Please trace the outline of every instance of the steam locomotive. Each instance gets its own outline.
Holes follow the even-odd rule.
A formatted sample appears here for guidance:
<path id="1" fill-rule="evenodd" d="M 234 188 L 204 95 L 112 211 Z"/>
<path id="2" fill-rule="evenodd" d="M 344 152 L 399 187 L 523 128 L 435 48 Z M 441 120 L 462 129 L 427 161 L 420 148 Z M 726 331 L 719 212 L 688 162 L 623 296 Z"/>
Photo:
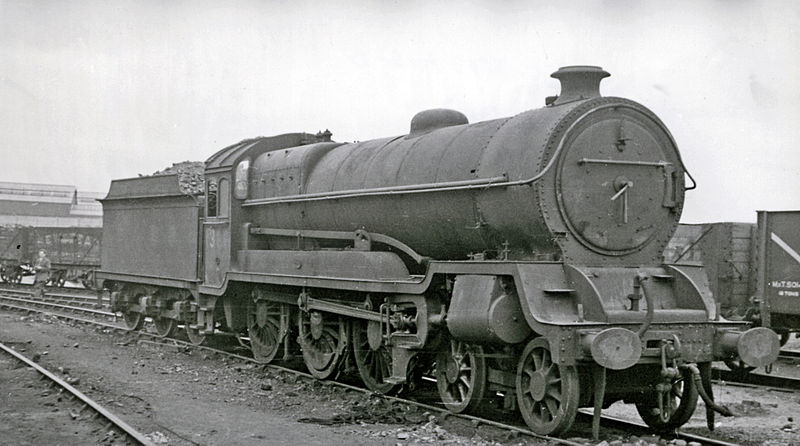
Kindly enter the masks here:
<path id="1" fill-rule="evenodd" d="M 519 412 L 532 431 L 555 436 L 571 428 L 579 407 L 594 407 L 596 434 L 601 410 L 619 399 L 635 404 L 644 421 L 659 431 L 679 427 L 689 419 L 701 394 L 713 418 L 710 361 L 735 358 L 754 366 L 765 366 L 777 358 L 779 346 L 775 332 L 721 319 L 702 267 L 663 264 L 660 257 L 679 221 L 684 200 L 686 171 L 670 132 L 650 110 L 627 99 L 599 96 L 599 82 L 610 74 L 598 67 L 568 66 L 551 74 L 561 82 L 561 94 L 547 99 L 545 107 L 504 118 L 470 124 L 462 113 L 445 109 L 426 110 L 412 117 L 409 134 L 355 143 L 333 142 L 330 133 L 295 133 L 249 139 L 220 150 L 205 162 L 205 194 L 185 193 L 175 175 L 114 180 L 104 200 L 102 269 L 96 273 L 131 329 L 141 329 L 145 317 L 152 318 L 160 335 L 169 336 L 181 325 L 196 344 L 222 329 L 249 341 L 254 357 L 263 362 L 301 358 L 311 374 L 321 379 L 333 378 L 351 363 L 367 387 L 386 394 L 412 382 L 421 370 L 433 370 L 443 405 L 455 412 L 474 410 L 492 401 Z"/>

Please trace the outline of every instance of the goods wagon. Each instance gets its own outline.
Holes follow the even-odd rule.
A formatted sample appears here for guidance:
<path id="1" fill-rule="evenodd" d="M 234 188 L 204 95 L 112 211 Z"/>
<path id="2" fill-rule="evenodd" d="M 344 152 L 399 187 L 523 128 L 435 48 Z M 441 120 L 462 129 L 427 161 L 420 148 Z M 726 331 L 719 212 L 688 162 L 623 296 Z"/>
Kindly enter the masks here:
<path id="1" fill-rule="evenodd" d="M 664 254 L 667 263 L 704 265 L 712 291 L 721 308 L 721 314 L 730 319 L 744 320 L 773 329 L 781 336 L 781 343 L 787 342 L 791 334 L 800 331 L 800 249 L 800 211 L 757 211 L 757 224 L 725 222 L 698 224 L 680 224 Z"/>
<path id="2" fill-rule="evenodd" d="M 3 281 L 18 283 L 24 275 L 32 274 L 31 266 L 35 260 L 39 250 L 45 250 L 52 265 L 49 282 L 54 285 L 61 286 L 67 281 L 78 281 L 90 286 L 90 273 L 100 267 L 100 258 L 102 229 L 94 227 L 40 227 L 18 226 L 1 226 L 0 231 L 0 260 L 3 266 L 2 277 Z"/>

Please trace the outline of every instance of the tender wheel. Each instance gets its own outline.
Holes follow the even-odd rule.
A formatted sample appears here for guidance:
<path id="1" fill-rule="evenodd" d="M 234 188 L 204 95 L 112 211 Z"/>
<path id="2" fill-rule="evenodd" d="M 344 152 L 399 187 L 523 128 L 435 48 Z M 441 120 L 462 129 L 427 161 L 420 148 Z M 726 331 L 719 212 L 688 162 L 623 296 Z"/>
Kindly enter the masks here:
<path id="1" fill-rule="evenodd" d="M 250 339 L 250 347 L 255 360 L 264 363 L 268 363 L 272 361 L 280 350 L 283 338 L 280 333 L 281 319 L 281 304 L 262 300 L 251 300 L 248 305 L 247 320 L 248 335 Z"/>
<path id="2" fill-rule="evenodd" d="M 339 317 L 332 315 L 324 315 L 320 312 L 316 311 L 305 312 L 301 311 L 298 318 L 298 326 L 299 330 L 298 341 L 302 349 L 302 354 L 305 364 L 312 375 L 320 379 L 327 379 L 335 375 L 337 371 L 347 345 L 348 336 L 345 323 Z"/>
<path id="3" fill-rule="evenodd" d="M 579 402 L 579 389 L 578 374 L 575 366 L 563 366 L 553 363 L 547 340 L 541 337 L 530 341 L 524 349 L 517 368 L 516 385 L 516 394 L 520 411 L 527 425 L 535 432 L 542 435 L 558 435 L 568 430 L 575 420 Z"/>
<path id="4" fill-rule="evenodd" d="M 178 325 L 178 323 L 175 319 L 163 317 L 157 317 L 153 319 L 157 334 L 161 337 L 165 337 L 164 338 L 173 336 Z"/>
<path id="5" fill-rule="evenodd" d="M 144 317 L 141 313 L 133 311 L 126 311 L 122 313 L 127 328 L 131 331 L 136 331 L 141 329 L 143 325 L 144 321 Z"/>
<path id="6" fill-rule="evenodd" d="M 130 310 L 129 305 L 138 303 L 140 297 L 145 295 L 145 290 L 138 286 L 129 286 L 123 289 L 123 295 L 126 303 L 122 311 L 124 320 L 129 331 L 136 331 L 141 329 L 145 319 L 143 314 L 139 312 Z"/>
<path id="7" fill-rule="evenodd" d="M 659 431 L 671 431 L 683 425 L 690 419 L 696 408 L 698 397 L 698 390 L 690 371 L 684 370 L 673 382 L 671 388 L 664 392 L 657 392 L 651 401 L 636 403 L 636 407 L 642 420 L 653 429 Z M 659 408 L 659 398 L 663 409 L 663 413 Z"/>
<path id="8" fill-rule="evenodd" d="M 201 334 L 198 329 L 193 329 L 188 327 L 188 324 L 185 328 L 185 332 L 188 339 L 191 344 L 196 345 L 203 345 L 206 340 L 206 336 Z"/>
<path id="9" fill-rule="evenodd" d="M 195 328 L 190 328 L 190 325 L 197 323 L 197 315 L 190 310 L 194 298 L 188 299 L 184 308 L 183 320 L 184 322 L 184 330 L 189 341 L 194 345 L 202 345 L 206 340 L 206 336 L 200 333 L 199 329 Z"/>
<path id="10" fill-rule="evenodd" d="M 438 354 L 436 361 L 436 378 L 438 391 L 442 401 L 448 410 L 457 413 L 474 410 L 482 401 L 485 394 L 487 369 L 482 347 L 469 345 L 460 341 L 450 340 L 449 345 Z"/>
<path id="11" fill-rule="evenodd" d="M 383 342 L 380 324 L 376 322 L 356 320 L 352 325 L 352 341 L 354 358 L 360 377 L 368 389 L 381 394 L 386 394 L 396 390 L 398 386 L 383 381 L 391 375 L 392 358 L 390 349 Z"/>

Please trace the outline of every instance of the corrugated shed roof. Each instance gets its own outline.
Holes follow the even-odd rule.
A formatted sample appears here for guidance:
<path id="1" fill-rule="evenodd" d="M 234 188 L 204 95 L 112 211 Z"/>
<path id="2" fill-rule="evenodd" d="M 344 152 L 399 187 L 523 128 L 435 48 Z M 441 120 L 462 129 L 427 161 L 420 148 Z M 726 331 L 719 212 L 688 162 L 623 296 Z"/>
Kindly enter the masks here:
<path id="1" fill-rule="evenodd" d="M 102 214 L 102 205 L 96 200 L 103 197 L 104 193 L 77 191 L 76 186 L 29 183 L 0 182 L 0 217 L 7 217 L 6 220 L 12 221 L 39 222 L 35 219 L 40 217 L 44 220 L 58 218 L 76 224 L 79 220 L 82 226 L 87 226 L 86 221 L 94 219 L 100 221 Z"/>

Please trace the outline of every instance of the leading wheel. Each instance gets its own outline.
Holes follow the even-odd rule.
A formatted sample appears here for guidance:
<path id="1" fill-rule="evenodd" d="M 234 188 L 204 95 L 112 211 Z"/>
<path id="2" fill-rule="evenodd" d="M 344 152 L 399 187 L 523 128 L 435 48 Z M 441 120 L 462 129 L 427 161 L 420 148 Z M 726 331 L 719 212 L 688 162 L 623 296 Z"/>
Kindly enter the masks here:
<path id="1" fill-rule="evenodd" d="M 310 373 L 317 378 L 324 379 L 332 377 L 337 371 L 347 345 L 348 334 L 345 323 L 337 316 L 314 311 L 307 312 L 301 311 L 298 317 L 298 342 L 301 346 L 304 362 Z"/>
<path id="2" fill-rule="evenodd" d="M 438 390 L 441 399 L 447 409 L 455 413 L 475 410 L 481 403 L 485 394 L 487 369 L 482 347 L 476 345 L 472 346 L 463 342 L 451 339 L 446 347 L 437 355 L 435 372 Z"/>
<path id="3" fill-rule="evenodd" d="M 392 358 L 390 350 L 383 341 L 380 323 L 372 321 L 355 320 L 352 325 L 352 338 L 353 354 L 359 375 L 367 388 L 381 394 L 387 394 L 397 389 L 396 385 L 385 381 L 391 374 Z"/>
<path id="4" fill-rule="evenodd" d="M 247 317 L 247 322 L 248 334 L 250 341 L 250 347 L 255 360 L 262 363 L 268 363 L 272 361 L 280 350 L 282 339 L 280 332 L 281 320 L 281 304 L 261 299 L 257 300 L 251 299 L 248 304 Z"/>
<path id="5" fill-rule="evenodd" d="M 159 336 L 164 338 L 173 336 L 178 324 L 176 320 L 171 318 L 163 317 L 154 317 L 153 320 L 156 331 Z"/>
<path id="6" fill-rule="evenodd" d="M 670 387 L 661 392 L 657 391 L 651 400 L 636 403 L 636 407 L 642 420 L 653 429 L 662 432 L 671 431 L 683 425 L 690 419 L 696 408 L 698 397 L 698 390 L 689 370 L 683 370 L 679 376 L 674 379 Z"/>
<path id="7" fill-rule="evenodd" d="M 564 366 L 553 363 L 548 341 L 540 337 L 530 341 L 524 349 L 517 368 L 516 385 L 516 394 L 520 411 L 527 425 L 535 432 L 542 435 L 558 435 L 568 430 L 575 420 L 579 402 L 579 385 L 577 369 L 573 366 Z"/>

